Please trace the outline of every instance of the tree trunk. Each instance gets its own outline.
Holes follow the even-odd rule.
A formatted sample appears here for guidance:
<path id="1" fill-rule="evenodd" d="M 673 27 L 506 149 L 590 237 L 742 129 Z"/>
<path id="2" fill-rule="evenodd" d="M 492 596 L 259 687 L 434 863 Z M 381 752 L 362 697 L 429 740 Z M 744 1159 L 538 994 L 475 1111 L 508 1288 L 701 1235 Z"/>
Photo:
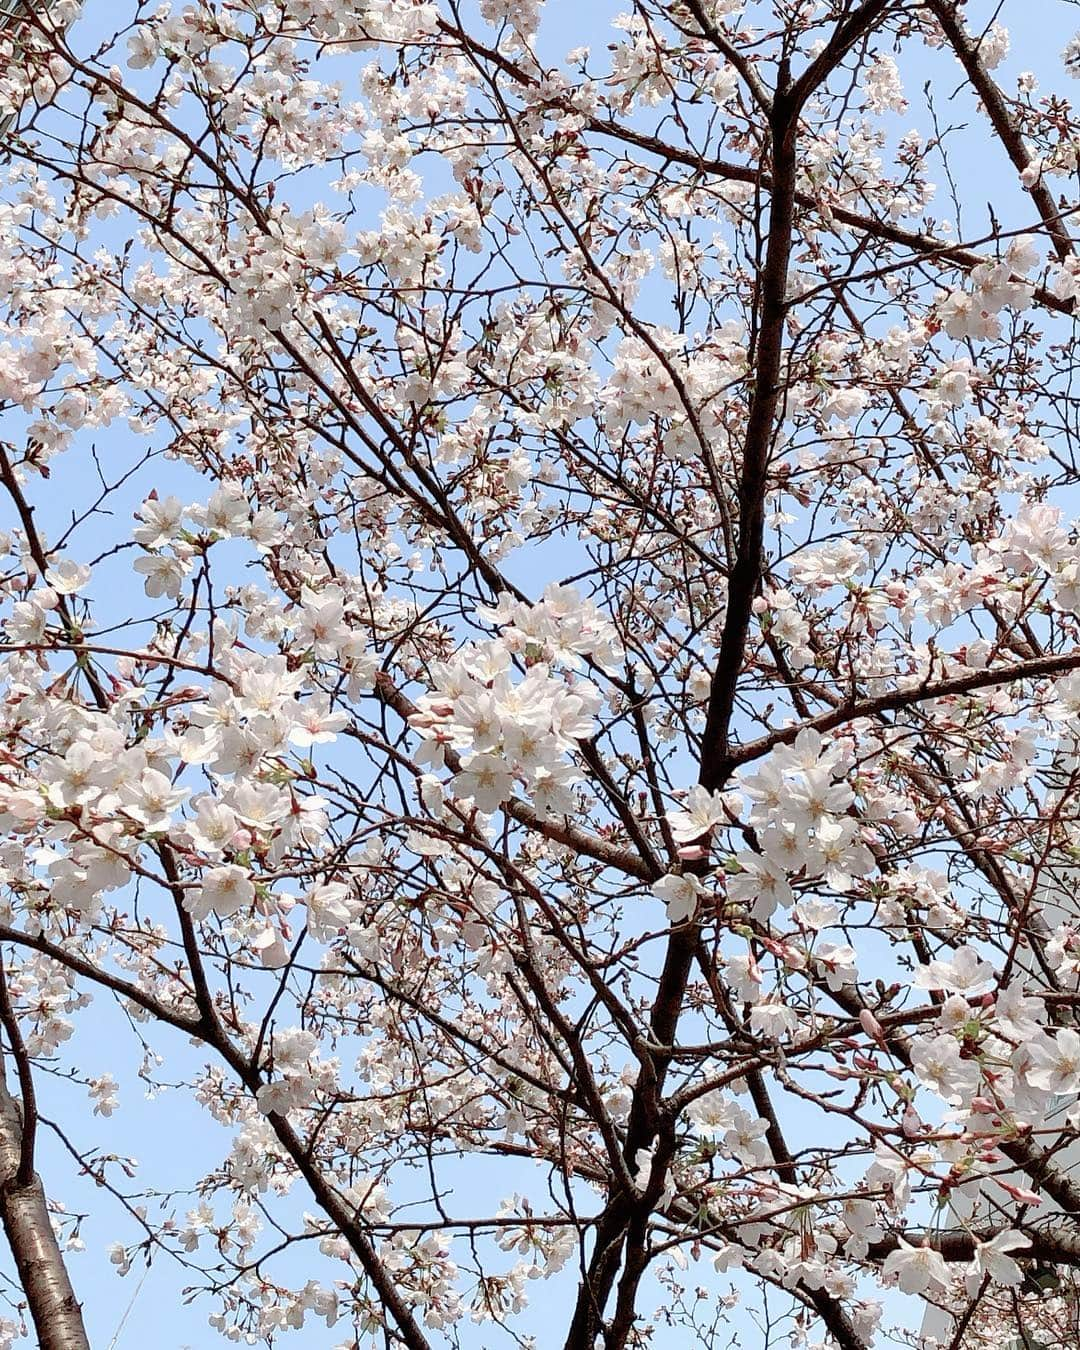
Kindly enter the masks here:
<path id="1" fill-rule="evenodd" d="M 22 1118 L 19 1106 L 0 1076 L 0 1218 L 12 1252 L 41 1350 L 90 1350 L 82 1316 L 49 1216 L 44 1188 L 36 1172 L 28 1185 L 20 1185 L 18 1175 L 21 1151 Z"/>

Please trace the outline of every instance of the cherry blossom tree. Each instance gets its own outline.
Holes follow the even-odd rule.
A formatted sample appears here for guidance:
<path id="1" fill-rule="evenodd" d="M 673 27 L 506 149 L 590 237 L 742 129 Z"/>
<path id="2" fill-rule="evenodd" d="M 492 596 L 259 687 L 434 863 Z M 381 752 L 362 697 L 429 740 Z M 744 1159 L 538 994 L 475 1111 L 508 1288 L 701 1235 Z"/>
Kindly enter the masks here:
<path id="1" fill-rule="evenodd" d="M 0 656 L 5 694 L 0 707 L 0 1212 L 19 1277 L 0 1334 L 67 1350 L 88 1344 L 80 1204 L 111 1228 L 118 1274 L 166 1264 L 226 1339 L 354 1346 L 632 1348 L 757 1345 L 1064 1345 L 1076 1338 L 1080 1184 L 1069 1168 L 1080 1133 L 1080 554 L 1076 322 L 1080 40 L 1045 44 L 1042 69 L 1015 71 L 1006 24 L 1031 22 L 1016 0 L 596 0 L 85 0 L 13 7 L 0 41 L 0 116 L 8 117 L 0 208 Z M 216 1155 L 157 1177 L 98 1144 L 137 1095 L 166 1085 L 206 1121 Z M 108 1024 L 112 1072 L 90 1068 L 79 1046 Z M 63 1157 L 91 1195 L 68 1193 Z"/>

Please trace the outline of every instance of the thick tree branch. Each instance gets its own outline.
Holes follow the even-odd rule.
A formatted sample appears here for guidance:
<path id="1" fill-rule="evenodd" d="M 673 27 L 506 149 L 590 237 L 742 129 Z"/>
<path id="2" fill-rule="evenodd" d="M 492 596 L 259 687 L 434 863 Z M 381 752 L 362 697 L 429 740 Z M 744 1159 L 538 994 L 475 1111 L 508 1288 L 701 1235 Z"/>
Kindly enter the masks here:
<path id="1" fill-rule="evenodd" d="M 0 1074 L 0 1217 L 9 1243 L 41 1350 L 90 1350 L 81 1312 L 51 1221 L 46 1196 L 40 1177 L 33 1171 L 27 1180 L 21 1176 L 25 1156 L 22 1112 Z"/>
<path id="2" fill-rule="evenodd" d="M 908 708 L 937 699 L 953 698 L 1023 680 L 1052 678 L 1080 668 L 1080 649 L 1057 655 L 1035 658 L 1006 666 L 997 666 L 937 681 L 927 680 L 874 697 L 846 702 L 827 712 L 782 729 L 737 748 L 730 756 L 732 764 L 740 765 L 762 757 L 778 746 L 792 744 L 804 729 L 826 732 L 858 720 Z"/>
<path id="3" fill-rule="evenodd" d="M 879 1263 L 900 1246 L 900 1237 L 910 1246 L 923 1246 L 938 1252 L 949 1262 L 968 1262 L 974 1259 L 978 1244 L 989 1242 L 1007 1228 L 982 1225 L 968 1230 L 906 1230 L 901 1234 L 891 1234 L 870 1245 L 866 1258 L 873 1263 Z M 1060 1265 L 1080 1266 L 1080 1233 L 1060 1227 L 1031 1226 L 1013 1224 L 1030 1240 L 1031 1246 L 1015 1253 L 1021 1259 L 1037 1259 Z"/>
<path id="4" fill-rule="evenodd" d="M 1021 175 L 1032 166 L 1032 158 L 1024 142 L 1023 136 L 999 88 L 983 62 L 978 43 L 967 34 L 960 17 L 960 7 L 952 0 L 927 0 L 929 8 L 936 18 L 965 71 L 1013 165 Z M 1059 258 L 1063 260 L 1073 255 L 1074 245 L 1060 212 L 1043 180 L 1037 179 L 1027 190 L 1036 206 Z"/>

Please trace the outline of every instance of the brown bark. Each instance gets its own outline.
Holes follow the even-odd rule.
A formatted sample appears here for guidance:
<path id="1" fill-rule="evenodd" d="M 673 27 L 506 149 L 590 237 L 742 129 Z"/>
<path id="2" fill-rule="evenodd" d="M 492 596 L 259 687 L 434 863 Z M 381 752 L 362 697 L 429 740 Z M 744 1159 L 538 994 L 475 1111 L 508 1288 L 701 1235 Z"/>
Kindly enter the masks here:
<path id="1" fill-rule="evenodd" d="M 793 84 L 785 67 L 769 105 L 773 190 L 760 295 L 759 321 L 753 353 L 755 371 L 738 482 L 739 517 L 738 548 L 728 580 L 727 610 L 709 697 L 699 765 L 699 783 L 712 792 L 724 786 L 734 766 L 729 739 L 739 676 L 743 666 L 753 604 L 760 584 L 769 458 L 782 405 L 782 371 L 787 280 L 795 230 L 798 121 L 806 101 L 861 36 L 872 29 L 889 9 L 890 0 L 866 0 L 839 26 L 822 52 Z M 650 1018 L 650 1036 L 659 1049 L 641 1069 L 628 1119 L 624 1152 L 628 1168 L 634 1168 L 639 1151 L 653 1145 L 652 1177 L 643 1194 L 635 1197 L 613 1179 L 607 1204 L 597 1220 L 592 1257 L 584 1273 L 564 1350 L 591 1350 L 602 1335 L 604 1350 L 625 1350 L 635 1326 L 639 1283 L 649 1263 L 649 1219 L 659 1199 L 663 1175 L 676 1147 L 675 1117 L 662 1094 L 681 1015 L 697 938 L 696 926 L 690 921 L 671 934 Z M 826 1296 L 813 1300 L 837 1343 L 847 1350 L 860 1350 L 861 1344 L 842 1309 Z M 614 1316 L 606 1326 L 603 1316 L 621 1267 Z"/>
<path id="2" fill-rule="evenodd" d="M 44 1186 L 35 1172 L 26 1183 L 19 1178 L 22 1153 L 22 1115 L 18 1103 L 0 1077 L 0 1216 L 13 1256 L 41 1350 L 90 1350 L 80 1309 L 49 1216 Z"/>
<path id="3" fill-rule="evenodd" d="M 1023 174 L 1032 165 L 1032 158 L 1026 146 L 1021 128 L 1010 111 L 1006 99 L 986 68 L 980 53 L 980 43 L 966 33 L 960 14 L 960 6 L 947 0 L 930 0 L 929 6 L 967 75 L 972 87 L 980 99 L 1001 143 L 1018 173 Z M 1073 255 L 1073 243 L 1059 208 L 1045 184 L 1039 179 L 1027 189 L 1061 260 Z"/>

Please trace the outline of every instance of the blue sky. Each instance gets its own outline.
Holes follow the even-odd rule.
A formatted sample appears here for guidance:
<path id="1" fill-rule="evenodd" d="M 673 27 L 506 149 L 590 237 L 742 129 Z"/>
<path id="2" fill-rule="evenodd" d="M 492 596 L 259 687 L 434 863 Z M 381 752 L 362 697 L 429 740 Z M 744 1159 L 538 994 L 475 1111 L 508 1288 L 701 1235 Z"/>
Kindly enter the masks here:
<path id="1" fill-rule="evenodd" d="M 137 1078 L 142 1052 L 123 1011 L 99 995 L 90 1014 L 76 1016 L 77 1031 L 65 1054 L 90 1075 L 111 1071 L 121 1084 L 121 1109 L 110 1119 L 90 1116 L 85 1091 L 56 1077 L 40 1075 L 41 1111 L 61 1124 L 77 1148 L 95 1147 L 112 1154 L 137 1158 L 159 1189 L 186 1188 L 227 1150 L 228 1135 L 171 1082 L 183 1082 L 207 1057 L 174 1033 L 154 1032 L 153 1044 L 168 1051 L 158 1089 L 143 1095 Z M 86 1251 L 71 1258 L 72 1276 L 84 1303 L 92 1345 L 125 1350 L 148 1344 L 166 1350 L 214 1345 L 217 1338 L 206 1328 L 207 1303 L 185 1306 L 178 1295 L 188 1278 L 168 1260 L 156 1259 L 144 1279 L 137 1268 L 124 1280 L 116 1279 L 102 1252 L 109 1241 L 136 1239 L 139 1225 L 122 1215 L 114 1201 L 78 1178 L 62 1143 L 46 1128 L 41 1137 L 41 1168 L 51 1195 L 88 1214 L 81 1231 Z M 973 116 L 974 130 L 953 133 L 962 175 L 958 182 L 967 233 L 981 233 L 987 225 L 984 201 L 991 183 L 994 202 L 1006 226 L 1024 224 L 1026 204 L 1018 192 L 999 190 L 1014 173 L 1001 151 L 989 144 Z M 1022 68 L 1046 68 L 1073 31 L 1077 12 L 1056 0 L 1032 0 L 1024 9 L 1006 3 L 1002 17 L 1012 26 L 1013 51 L 996 76 L 1007 86 Z M 600 0 L 548 0 L 543 54 L 553 60 L 565 49 L 586 43 L 599 54 L 609 39 L 605 22 L 623 7 Z M 97 488 L 85 470 L 88 460 L 76 452 L 68 456 L 38 504 L 48 534 L 54 538 Z M 923 79 L 931 81 L 939 105 L 958 83 L 950 57 L 927 55 L 925 69 L 906 81 L 911 113 L 897 120 L 898 129 L 928 123 L 920 88 Z M 566 1285 L 536 1288 L 529 1321 L 543 1348 L 565 1328 Z M 152 486 L 192 498 L 197 492 L 181 470 L 158 460 L 149 474 L 140 474 L 118 497 L 122 510 L 135 506 Z M 114 0 L 86 0 L 86 17 L 70 35 L 74 48 L 89 46 L 99 26 L 112 17 Z M 534 591 L 577 564 L 548 550 L 541 561 L 552 574 L 538 577 L 538 558 L 523 558 L 522 573 Z M 332 1346 L 343 1338 L 313 1322 L 281 1343 L 305 1348 Z M 145 608 L 133 575 L 127 572 L 131 593 L 119 585 L 113 599 L 116 619 Z M 761 1345 L 761 1333 L 744 1311 L 734 1311 L 730 1326 L 740 1345 Z M 97 544 L 92 526 L 79 532 L 72 556 L 90 558 Z M 529 1165 L 521 1163 L 520 1187 L 513 1163 L 506 1166 L 505 1192 L 523 1188 Z M 292 1256 L 283 1272 L 290 1281 L 301 1284 L 310 1272 Z M 675 1332 L 657 1337 L 658 1350 L 681 1350 L 686 1340 Z M 109 463 L 139 454 L 139 446 L 110 444 Z M 465 1344 L 485 1350 L 486 1333 L 465 1327 Z M 968 11 L 992 16 L 994 6 L 972 4 Z M 461 1188 L 469 1185 L 469 1164 L 461 1167 Z M 1002 202 L 1011 204 L 1012 218 L 1003 214 Z M 188 1204 L 181 1200 L 173 1206 L 181 1215 Z"/>

